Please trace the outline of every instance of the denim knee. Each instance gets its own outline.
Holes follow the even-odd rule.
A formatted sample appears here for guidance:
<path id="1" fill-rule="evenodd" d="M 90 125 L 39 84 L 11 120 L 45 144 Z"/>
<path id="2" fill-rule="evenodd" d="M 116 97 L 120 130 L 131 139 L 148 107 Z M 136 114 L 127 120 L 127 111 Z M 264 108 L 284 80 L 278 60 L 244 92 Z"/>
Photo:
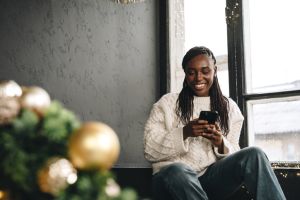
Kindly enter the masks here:
<path id="1" fill-rule="evenodd" d="M 241 153 L 240 162 L 239 162 L 242 169 L 246 169 L 247 172 L 254 172 L 258 170 L 258 164 L 261 166 L 269 166 L 270 164 L 270 163 L 266 155 L 263 150 L 258 147 L 249 147 L 242 149 Z"/>
<path id="2" fill-rule="evenodd" d="M 161 169 L 158 174 L 154 176 L 153 183 L 155 189 L 154 193 L 155 199 L 162 199 L 166 200 L 171 198 L 174 199 L 208 199 L 206 194 L 201 185 L 198 179 L 197 173 L 193 169 L 186 165 L 182 163 L 175 163 Z M 159 193 L 163 192 L 163 194 Z"/>
<path id="3" fill-rule="evenodd" d="M 184 182 L 189 182 L 190 180 L 189 176 L 193 176 L 197 177 L 197 174 L 188 166 L 182 163 L 174 163 L 162 169 L 161 173 L 163 173 L 165 178 L 169 179 L 167 180 L 172 180 L 173 184 L 175 182 L 181 183 L 182 184 Z"/>
<path id="4" fill-rule="evenodd" d="M 265 153 L 262 149 L 258 147 L 252 146 L 253 147 L 248 147 L 244 149 L 246 154 L 248 157 L 261 158 L 268 160 L 268 159 Z"/>
<path id="5" fill-rule="evenodd" d="M 188 165 L 181 163 L 175 163 L 171 164 L 163 168 L 162 171 L 165 171 L 172 174 L 181 174 L 186 172 L 187 171 L 193 171 Z"/>

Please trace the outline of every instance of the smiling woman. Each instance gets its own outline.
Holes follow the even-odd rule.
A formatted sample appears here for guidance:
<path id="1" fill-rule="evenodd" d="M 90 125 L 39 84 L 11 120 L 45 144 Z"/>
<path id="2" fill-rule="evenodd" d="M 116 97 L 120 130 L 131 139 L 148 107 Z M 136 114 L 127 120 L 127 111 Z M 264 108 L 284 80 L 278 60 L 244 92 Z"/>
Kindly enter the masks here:
<path id="1" fill-rule="evenodd" d="M 145 126 L 144 137 L 144 150 L 145 158 L 152 164 L 153 172 L 153 195 L 155 200 L 178 199 L 230 199 L 232 194 L 244 183 L 253 198 L 260 200 L 284 200 L 285 198 L 277 179 L 265 154 L 261 149 L 251 147 L 240 150 L 238 143 L 243 122 L 243 117 L 236 103 L 222 94 L 217 78 L 214 54 L 207 48 L 202 46 L 190 49 L 183 58 L 182 67 L 185 72 L 183 87 L 180 93 L 170 93 L 165 95 L 153 105 L 150 115 Z M 211 125 L 206 120 L 198 119 L 199 113 L 205 111 L 218 111 L 219 115 L 218 121 Z"/>
<path id="2" fill-rule="evenodd" d="M 224 128 L 225 132 L 227 132 L 228 128 L 226 121 L 228 120 L 227 113 L 228 113 L 227 106 L 227 99 L 223 95 L 218 82 L 216 60 L 214 55 L 211 50 L 207 48 L 202 46 L 203 47 L 195 47 L 189 50 L 184 57 L 182 63 L 183 70 L 185 73 L 185 78 L 183 82 L 183 88 L 179 96 L 178 100 L 177 115 L 181 117 L 184 122 L 188 122 L 190 120 L 192 113 L 192 107 L 191 102 L 184 96 L 188 95 L 190 98 L 194 95 L 201 97 L 212 96 L 211 106 L 212 110 L 216 111 L 220 113 L 221 126 Z M 191 106 L 186 107 L 185 104 L 189 104 Z M 189 91 L 192 90 L 193 94 Z"/>

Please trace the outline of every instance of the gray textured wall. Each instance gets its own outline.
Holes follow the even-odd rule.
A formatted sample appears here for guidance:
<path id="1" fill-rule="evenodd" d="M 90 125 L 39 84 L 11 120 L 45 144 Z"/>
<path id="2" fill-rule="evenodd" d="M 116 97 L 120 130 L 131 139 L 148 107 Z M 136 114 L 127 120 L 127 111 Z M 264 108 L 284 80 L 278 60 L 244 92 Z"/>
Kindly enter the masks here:
<path id="1" fill-rule="evenodd" d="M 121 153 L 117 166 L 126 167 L 144 167 L 148 165 L 143 156 L 143 127 L 152 104 L 155 100 L 157 93 L 157 51 L 158 47 L 157 30 L 157 16 L 156 1 L 148 0 L 142 3 L 123 5 L 117 4 L 109 0 L 0 0 L 0 80 L 12 79 L 23 85 L 37 85 L 46 89 L 53 99 L 57 99 L 65 104 L 65 106 L 73 111 L 84 121 L 96 120 L 106 123 L 114 129 L 119 136 L 121 143 Z"/>

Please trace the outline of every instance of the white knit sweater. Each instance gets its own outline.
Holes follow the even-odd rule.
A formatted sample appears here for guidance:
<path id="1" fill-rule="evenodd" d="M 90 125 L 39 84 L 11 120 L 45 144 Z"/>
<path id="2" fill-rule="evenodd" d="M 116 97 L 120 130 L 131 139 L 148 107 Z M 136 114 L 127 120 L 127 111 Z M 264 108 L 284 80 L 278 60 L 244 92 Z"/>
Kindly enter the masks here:
<path id="1" fill-rule="evenodd" d="M 154 104 L 149 117 L 145 126 L 144 137 L 144 150 L 145 158 L 152 164 L 153 174 L 157 173 L 164 166 L 177 162 L 185 163 L 197 172 L 200 177 L 203 174 L 208 166 L 215 162 L 219 159 L 240 149 L 238 142 L 243 121 L 243 117 L 236 103 L 229 98 L 229 132 L 227 136 L 223 137 L 224 145 L 224 154 L 219 154 L 217 148 L 213 146 L 209 140 L 201 136 L 197 137 L 190 137 L 183 141 L 183 125 L 175 114 L 176 101 L 179 95 L 174 93 L 170 93 L 163 96 L 159 101 Z M 192 119 L 198 118 L 200 111 L 205 110 L 210 110 L 210 97 L 200 97 L 194 96 L 194 110 Z"/>

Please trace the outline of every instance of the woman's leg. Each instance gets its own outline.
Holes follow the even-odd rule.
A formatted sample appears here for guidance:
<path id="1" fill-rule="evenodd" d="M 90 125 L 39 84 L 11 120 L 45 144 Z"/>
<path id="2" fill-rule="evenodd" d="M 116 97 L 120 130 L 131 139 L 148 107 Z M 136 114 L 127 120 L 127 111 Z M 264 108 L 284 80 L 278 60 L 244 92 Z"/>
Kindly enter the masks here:
<path id="1" fill-rule="evenodd" d="M 203 176 L 199 177 L 199 180 L 210 198 L 213 199 L 224 199 L 234 192 L 241 184 L 245 185 L 252 196 L 254 196 L 256 200 L 282 200 L 286 199 L 281 188 L 277 179 L 272 169 L 268 159 L 264 152 L 260 149 L 256 147 L 248 147 L 241 150 L 218 161 L 209 167 Z"/>
<path id="2" fill-rule="evenodd" d="M 209 200 L 205 192 L 199 182 L 197 175 L 191 168 L 184 164 L 180 163 L 175 163 L 161 169 L 158 173 L 154 175 L 152 180 L 153 188 L 153 194 L 154 200 L 167 200 L 171 199 L 176 200 Z"/>

